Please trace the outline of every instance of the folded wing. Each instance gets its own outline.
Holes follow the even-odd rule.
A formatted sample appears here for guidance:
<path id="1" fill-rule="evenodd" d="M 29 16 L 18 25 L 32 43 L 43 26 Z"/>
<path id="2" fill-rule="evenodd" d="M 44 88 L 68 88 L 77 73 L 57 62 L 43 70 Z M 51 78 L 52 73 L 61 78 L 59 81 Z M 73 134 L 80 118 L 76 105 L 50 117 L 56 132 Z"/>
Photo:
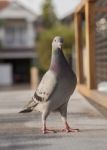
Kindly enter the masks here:
<path id="1" fill-rule="evenodd" d="M 41 81 L 35 93 L 34 94 L 33 100 L 34 99 L 35 101 L 44 102 L 42 101 L 47 101 L 53 92 L 57 84 L 57 78 L 54 72 L 50 70 L 46 72 Z"/>

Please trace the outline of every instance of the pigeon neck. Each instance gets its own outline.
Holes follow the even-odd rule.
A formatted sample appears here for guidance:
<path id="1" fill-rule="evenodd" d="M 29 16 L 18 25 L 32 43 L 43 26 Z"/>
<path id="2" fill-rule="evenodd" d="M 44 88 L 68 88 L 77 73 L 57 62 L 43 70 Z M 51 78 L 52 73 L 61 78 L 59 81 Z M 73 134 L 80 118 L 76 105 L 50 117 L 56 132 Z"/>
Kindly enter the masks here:
<path id="1" fill-rule="evenodd" d="M 62 50 L 58 48 L 56 50 L 52 51 L 52 56 L 51 60 L 50 69 L 54 71 L 58 74 L 66 72 L 68 72 L 68 70 L 71 70 L 72 72 L 72 70 L 69 65 L 64 55 Z"/>
<path id="2" fill-rule="evenodd" d="M 52 55 L 51 60 L 50 69 L 55 71 L 56 72 L 60 71 L 59 70 L 59 51 L 62 51 L 59 49 L 54 50 L 56 49 L 52 49 Z"/>

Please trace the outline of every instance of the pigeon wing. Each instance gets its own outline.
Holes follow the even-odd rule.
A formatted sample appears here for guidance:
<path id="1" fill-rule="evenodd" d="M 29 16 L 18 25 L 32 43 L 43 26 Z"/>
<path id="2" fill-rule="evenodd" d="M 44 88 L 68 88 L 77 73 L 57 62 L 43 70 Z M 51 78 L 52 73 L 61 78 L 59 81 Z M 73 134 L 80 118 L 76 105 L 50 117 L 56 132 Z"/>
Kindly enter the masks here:
<path id="1" fill-rule="evenodd" d="M 37 101 L 44 102 L 42 101 L 47 101 L 53 92 L 55 88 L 57 83 L 57 79 L 55 73 L 54 72 L 49 70 L 49 71 L 46 72 L 41 81 L 34 95 L 33 99 Z"/>

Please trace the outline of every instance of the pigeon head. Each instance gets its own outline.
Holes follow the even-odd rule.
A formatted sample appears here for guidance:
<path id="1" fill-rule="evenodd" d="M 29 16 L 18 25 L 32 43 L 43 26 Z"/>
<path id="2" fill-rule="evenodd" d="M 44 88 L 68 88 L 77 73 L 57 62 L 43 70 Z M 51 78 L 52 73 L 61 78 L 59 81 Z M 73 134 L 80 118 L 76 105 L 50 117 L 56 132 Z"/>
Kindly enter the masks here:
<path id="1" fill-rule="evenodd" d="M 62 46 L 64 42 L 63 38 L 59 36 L 57 36 L 53 39 L 52 46 L 53 51 L 54 50 L 58 49 L 62 49 Z"/>

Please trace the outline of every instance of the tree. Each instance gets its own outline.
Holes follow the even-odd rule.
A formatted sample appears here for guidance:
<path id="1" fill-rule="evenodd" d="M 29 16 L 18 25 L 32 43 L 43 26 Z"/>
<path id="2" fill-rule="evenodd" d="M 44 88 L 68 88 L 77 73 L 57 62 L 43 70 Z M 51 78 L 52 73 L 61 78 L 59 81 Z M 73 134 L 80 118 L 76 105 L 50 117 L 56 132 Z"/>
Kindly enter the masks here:
<path id="1" fill-rule="evenodd" d="M 55 22 L 56 24 L 57 19 L 56 15 L 54 11 L 54 8 L 52 4 L 52 0 L 45 0 L 45 1 L 42 7 L 42 16 L 44 28 L 46 28 L 47 29 L 52 27 L 53 25 L 54 27 Z"/>
<path id="2" fill-rule="evenodd" d="M 64 39 L 64 51 L 66 58 L 70 59 L 68 58 L 71 57 L 71 51 L 74 44 L 74 30 L 73 26 L 71 27 L 66 26 L 64 25 L 58 24 L 53 27 L 47 30 L 43 31 L 41 35 L 40 36 L 38 43 L 38 54 L 40 66 L 43 68 L 41 69 L 47 70 L 49 66 L 51 57 L 51 44 L 54 37 L 58 35 L 62 36 Z"/>
<path id="3" fill-rule="evenodd" d="M 63 25 L 60 23 L 59 23 L 55 14 L 54 9 L 52 4 L 52 0 L 45 0 L 45 1 L 42 8 L 43 9 L 42 12 L 43 25 L 45 30 L 42 31 L 39 35 L 39 37 L 37 41 L 38 58 L 39 62 L 39 68 L 40 72 L 42 71 L 46 71 L 48 68 L 50 63 L 51 55 L 51 45 L 52 41 L 55 36 L 62 36 L 64 38 L 65 42 L 64 47 L 64 51 L 65 55 L 68 59 L 71 58 L 71 51 L 72 47 L 74 44 L 74 29 L 72 25 L 71 29 L 69 26 Z"/>

